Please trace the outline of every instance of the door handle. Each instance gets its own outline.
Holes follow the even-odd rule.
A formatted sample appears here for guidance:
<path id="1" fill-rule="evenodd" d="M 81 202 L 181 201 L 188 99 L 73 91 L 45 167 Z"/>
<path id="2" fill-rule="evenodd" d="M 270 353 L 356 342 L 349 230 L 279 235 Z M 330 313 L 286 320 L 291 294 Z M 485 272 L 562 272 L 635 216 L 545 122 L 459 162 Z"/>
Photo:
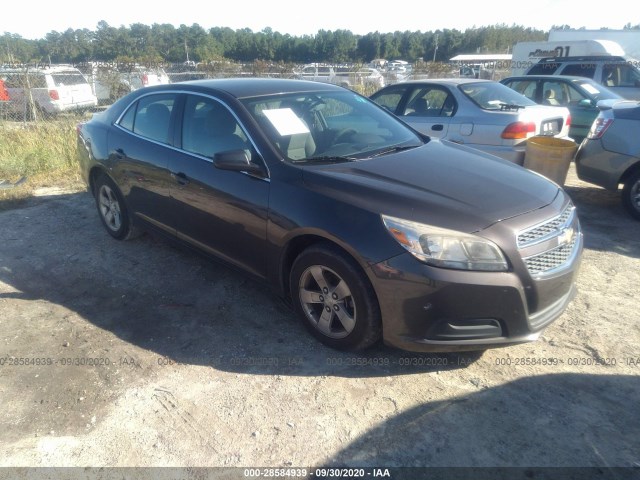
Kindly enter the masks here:
<path id="1" fill-rule="evenodd" d="M 437 125 L 434 125 L 430 128 L 434 131 L 442 131 L 443 129 L 443 124 L 435 124 Z"/>
<path id="2" fill-rule="evenodd" d="M 123 159 L 126 155 L 123 149 L 121 148 L 119 148 L 115 150 L 115 156 L 119 159 Z"/>
<path id="3" fill-rule="evenodd" d="M 178 184 L 183 185 L 187 185 L 191 182 L 190 181 L 185 173 L 181 172 L 179 173 L 173 173 L 171 174 Z"/>

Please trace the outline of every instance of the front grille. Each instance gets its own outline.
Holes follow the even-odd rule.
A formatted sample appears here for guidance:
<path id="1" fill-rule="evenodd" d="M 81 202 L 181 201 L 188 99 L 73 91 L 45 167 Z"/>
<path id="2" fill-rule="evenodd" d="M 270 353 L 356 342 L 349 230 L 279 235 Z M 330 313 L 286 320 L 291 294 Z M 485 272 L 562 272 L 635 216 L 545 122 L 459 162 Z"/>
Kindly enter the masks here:
<path id="1" fill-rule="evenodd" d="M 570 243 L 566 244 L 560 246 L 537 255 L 523 259 L 527 268 L 532 275 L 540 275 L 556 269 L 562 266 L 568 261 L 572 254 L 577 240 L 577 235 L 574 235 Z"/>
<path id="2" fill-rule="evenodd" d="M 540 242 L 558 235 L 564 226 L 570 223 L 570 219 L 574 211 L 574 206 L 570 203 L 560 215 L 531 228 L 519 233 L 517 239 L 518 248 L 522 248 Z"/>

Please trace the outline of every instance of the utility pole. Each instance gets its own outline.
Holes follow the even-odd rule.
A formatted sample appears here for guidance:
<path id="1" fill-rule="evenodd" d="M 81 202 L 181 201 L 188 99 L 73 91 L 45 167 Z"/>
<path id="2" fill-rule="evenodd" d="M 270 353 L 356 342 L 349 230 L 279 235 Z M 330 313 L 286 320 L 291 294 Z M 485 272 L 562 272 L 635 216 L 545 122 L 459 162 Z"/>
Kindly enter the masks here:
<path id="1" fill-rule="evenodd" d="M 433 62 L 437 61 L 436 60 L 436 55 L 438 47 L 438 38 L 439 34 L 436 33 L 435 36 L 435 45 L 433 57 Z"/>

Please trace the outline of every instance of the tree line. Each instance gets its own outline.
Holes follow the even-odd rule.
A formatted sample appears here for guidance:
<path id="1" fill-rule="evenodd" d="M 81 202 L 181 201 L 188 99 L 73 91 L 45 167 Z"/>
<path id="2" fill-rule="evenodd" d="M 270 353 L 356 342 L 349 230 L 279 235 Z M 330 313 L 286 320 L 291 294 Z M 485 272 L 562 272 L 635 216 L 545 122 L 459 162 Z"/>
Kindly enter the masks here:
<path id="1" fill-rule="evenodd" d="M 547 32 L 515 25 L 509 26 L 504 24 L 460 30 L 452 29 L 424 32 L 397 31 L 392 33 L 375 32 L 357 36 L 348 30 L 319 30 L 315 35 L 293 36 L 276 32 L 269 28 L 257 32 L 247 29 L 234 30 L 224 27 L 216 27 L 206 30 L 198 24 L 174 26 L 169 24 L 146 25 L 138 23 L 127 26 L 114 27 L 101 20 L 95 30 L 70 28 L 63 32 L 51 31 L 42 39 L 30 40 L 15 34 L 5 33 L 0 37 L 0 64 L 35 63 L 79 63 L 91 61 L 115 62 L 162 62 L 173 63 L 229 60 L 238 62 L 261 61 L 292 63 L 325 62 L 367 62 L 380 58 L 392 59 L 399 58 L 413 62 L 420 60 L 446 61 L 459 53 L 508 53 L 514 44 L 520 41 L 545 40 Z"/>

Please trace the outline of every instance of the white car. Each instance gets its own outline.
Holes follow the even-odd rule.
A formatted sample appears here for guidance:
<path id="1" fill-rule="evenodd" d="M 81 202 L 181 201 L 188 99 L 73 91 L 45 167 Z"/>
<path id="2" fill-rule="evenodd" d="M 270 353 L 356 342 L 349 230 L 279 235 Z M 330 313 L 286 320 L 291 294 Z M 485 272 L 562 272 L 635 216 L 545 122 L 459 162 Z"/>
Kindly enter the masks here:
<path id="1" fill-rule="evenodd" d="M 30 99 L 31 97 L 36 111 L 46 115 L 53 115 L 61 112 L 89 110 L 97 106 L 98 101 L 85 76 L 75 67 L 64 65 L 41 68 L 7 69 L 0 70 L 0 76 L 4 82 L 5 88 L 10 100 L 8 104 L 9 112 L 15 117 L 27 118 L 31 116 Z"/>
<path id="2" fill-rule="evenodd" d="M 95 62 L 91 62 L 80 66 L 86 74 L 93 90 L 100 104 L 106 104 L 111 103 L 130 92 L 144 87 L 170 83 L 170 79 L 164 69 L 158 66 L 145 66 L 137 64 L 116 64 Z"/>
<path id="3" fill-rule="evenodd" d="M 552 107 L 539 105 L 515 91 L 495 81 L 486 80 L 453 78 L 410 81 L 385 87 L 372 95 L 371 99 L 396 115 L 415 129 L 426 135 L 466 145 L 503 158 L 523 166 L 527 139 L 536 135 L 544 135 L 567 139 L 571 121 L 569 110 L 565 107 Z"/>

